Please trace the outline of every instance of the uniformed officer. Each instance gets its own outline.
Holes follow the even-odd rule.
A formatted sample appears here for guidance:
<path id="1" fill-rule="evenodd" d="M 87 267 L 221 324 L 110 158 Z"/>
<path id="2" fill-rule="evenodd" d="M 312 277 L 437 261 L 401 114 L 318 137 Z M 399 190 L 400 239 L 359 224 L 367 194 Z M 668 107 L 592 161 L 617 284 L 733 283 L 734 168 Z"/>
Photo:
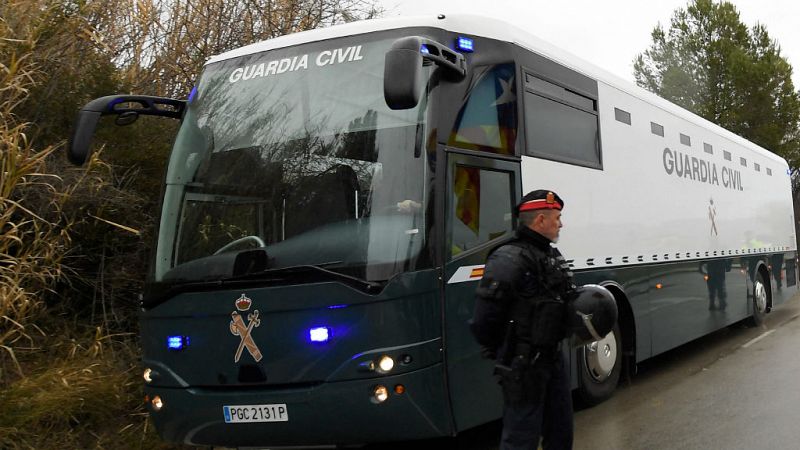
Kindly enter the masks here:
<path id="1" fill-rule="evenodd" d="M 568 264 L 553 245 L 558 240 L 564 203 L 554 191 L 536 190 L 525 195 L 516 210 L 520 223 L 513 240 L 495 250 L 487 259 L 484 274 L 476 293 L 476 306 L 470 327 L 486 357 L 496 358 L 495 372 L 502 386 L 504 397 L 503 429 L 500 448 L 504 450 L 520 449 L 533 450 L 537 448 L 541 436 L 543 449 L 570 449 L 573 441 L 573 415 L 570 384 L 567 367 L 560 348 L 562 340 L 566 337 L 565 307 L 575 290 Z"/>

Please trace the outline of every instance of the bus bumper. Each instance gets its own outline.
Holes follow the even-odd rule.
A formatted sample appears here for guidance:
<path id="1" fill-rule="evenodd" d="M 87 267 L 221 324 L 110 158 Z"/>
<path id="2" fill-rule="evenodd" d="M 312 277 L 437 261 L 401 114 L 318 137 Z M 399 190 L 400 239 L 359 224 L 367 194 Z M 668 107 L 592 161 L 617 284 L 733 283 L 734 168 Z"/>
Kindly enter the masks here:
<path id="1" fill-rule="evenodd" d="M 452 434 L 450 411 L 443 383 L 444 376 L 441 363 L 415 371 L 393 376 L 326 383 L 304 388 L 263 388 L 259 387 L 206 389 L 202 388 L 173 388 L 145 387 L 145 394 L 151 399 L 158 395 L 163 406 L 158 410 L 148 401 L 150 416 L 162 438 L 168 441 L 197 445 L 209 445 L 230 447 L 251 446 L 353 444 L 388 441 L 422 439 Z M 223 410 L 225 405 L 266 405 L 286 404 L 288 420 L 280 422 L 238 423 L 226 423 Z M 380 404 L 373 400 L 373 390 L 380 384 L 389 390 L 389 398 Z M 405 391 L 399 394 L 394 391 L 396 385 L 402 385 Z"/>

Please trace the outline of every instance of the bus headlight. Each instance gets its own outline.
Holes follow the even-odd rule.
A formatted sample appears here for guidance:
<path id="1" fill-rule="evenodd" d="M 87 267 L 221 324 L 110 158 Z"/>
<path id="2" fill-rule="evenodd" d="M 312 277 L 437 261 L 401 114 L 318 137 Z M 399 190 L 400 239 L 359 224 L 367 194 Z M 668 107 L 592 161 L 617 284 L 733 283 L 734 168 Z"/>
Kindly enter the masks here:
<path id="1" fill-rule="evenodd" d="M 380 385 L 375 387 L 373 393 L 373 402 L 378 404 L 382 403 L 387 400 L 389 395 L 388 390 L 385 386 Z"/>
<path id="2" fill-rule="evenodd" d="M 151 400 L 151 404 L 153 408 L 156 412 L 162 409 L 163 405 L 162 398 L 161 400 L 160 396 L 156 395 Z"/>
<path id="3" fill-rule="evenodd" d="M 394 365 L 394 360 L 390 357 L 387 355 L 383 355 L 379 361 L 378 365 L 382 373 L 387 373 L 393 369 Z"/>
<path id="4" fill-rule="evenodd" d="M 153 380 L 152 376 L 153 372 L 152 369 L 148 368 L 147 368 L 144 370 L 143 377 L 146 383 L 151 383 Z"/>

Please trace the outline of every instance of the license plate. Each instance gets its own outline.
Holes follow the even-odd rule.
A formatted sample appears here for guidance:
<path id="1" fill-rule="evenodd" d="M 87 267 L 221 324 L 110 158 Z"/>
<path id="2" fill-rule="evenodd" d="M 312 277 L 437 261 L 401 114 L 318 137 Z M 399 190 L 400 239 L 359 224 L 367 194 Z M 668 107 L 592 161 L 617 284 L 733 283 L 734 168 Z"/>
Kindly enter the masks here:
<path id="1" fill-rule="evenodd" d="M 270 422 L 281 422 L 288 421 L 288 410 L 286 404 L 263 404 L 261 405 L 233 405 L 223 406 L 224 419 L 226 423 L 247 423 Z"/>

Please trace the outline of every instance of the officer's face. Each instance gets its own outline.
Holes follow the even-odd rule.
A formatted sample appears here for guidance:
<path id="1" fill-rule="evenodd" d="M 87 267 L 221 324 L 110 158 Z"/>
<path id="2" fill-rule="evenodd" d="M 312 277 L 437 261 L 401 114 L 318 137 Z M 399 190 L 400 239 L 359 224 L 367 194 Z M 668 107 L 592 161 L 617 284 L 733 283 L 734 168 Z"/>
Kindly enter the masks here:
<path id="1" fill-rule="evenodd" d="M 560 230 L 562 226 L 561 217 L 561 212 L 556 210 L 550 210 L 548 211 L 544 211 L 539 220 L 537 220 L 539 227 L 536 231 L 554 243 L 558 241 Z"/>

